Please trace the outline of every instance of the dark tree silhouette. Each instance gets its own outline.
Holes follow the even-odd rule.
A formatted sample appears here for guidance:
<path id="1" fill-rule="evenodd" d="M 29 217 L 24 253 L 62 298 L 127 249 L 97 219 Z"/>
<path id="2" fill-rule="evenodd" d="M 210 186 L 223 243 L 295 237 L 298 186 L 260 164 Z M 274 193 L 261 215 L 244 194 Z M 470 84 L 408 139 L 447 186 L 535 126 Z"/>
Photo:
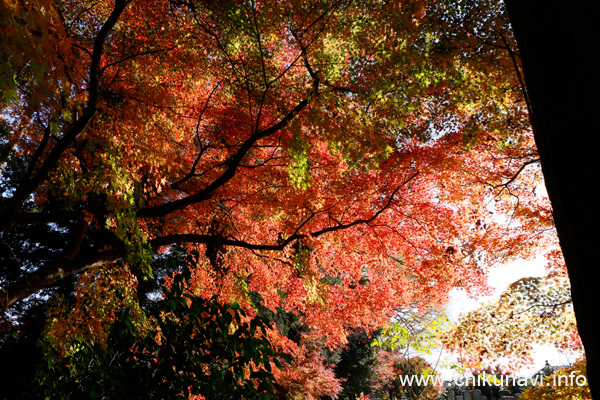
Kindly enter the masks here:
<path id="1" fill-rule="evenodd" d="M 597 20 L 600 13 L 600 2 L 588 0 L 570 1 L 544 0 L 532 1 L 506 0 L 506 4 L 516 36 L 521 55 L 531 111 L 532 124 L 550 199 L 552 203 L 555 223 L 572 285 L 572 296 L 579 332 L 585 348 L 590 386 L 594 398 L 600 398 L 600 326 L 597 321 L 600 299 L 597 294 L 600 283 L 597 249 L 599 239 L 600 209 L 594 205 L 597 194 L 596 183 L 600 177 L 600 170 L 597 165 L 597 157 L 600 128 L 600 59 L 596 54 L 600 44 L 600 27 Z"/>

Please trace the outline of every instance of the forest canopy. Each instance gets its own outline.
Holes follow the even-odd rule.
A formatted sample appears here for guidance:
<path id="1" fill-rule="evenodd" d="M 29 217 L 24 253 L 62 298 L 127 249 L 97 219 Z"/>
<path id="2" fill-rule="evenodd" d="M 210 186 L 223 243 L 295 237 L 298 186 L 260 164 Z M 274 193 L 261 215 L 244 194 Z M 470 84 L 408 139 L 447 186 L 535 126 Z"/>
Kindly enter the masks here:
<path id="1" fill-rule="evenodd" d="M 2 3 L 0 62 L 1 115 L 0 304 L 6 312 L 0 329 L 23 337 L 22 321 L 34 314 L 44 345 L 64 358 L 80 345 L 111 346 L 126 313 L 132 330 L 151 332 L 165 322 L 165 305 L 174 281 L 180 283 L 186 296 L 223 305 L 238 304 L 244 319 L 267 323 L 265 355 L 292 354 L 292 360 L 273 370 L 277 390 L 291 398 L 297 392 L 334 396 L 341 390 L 322 349 L 344 345 L 351 330 L 383 327 L 399 309 L 425 310 L 443 304 L 452 288 L 462 288 L 472 294 L 487 292 L 486 273 L 492 265 L 545 252 L 558 286 L 566 279 L 531 132 L 519 54 L 501 1 L 297 1 L 287 5 L 274 1 L 39 1 Z M 266 355 L 259 364 L 271 366 Z"/>

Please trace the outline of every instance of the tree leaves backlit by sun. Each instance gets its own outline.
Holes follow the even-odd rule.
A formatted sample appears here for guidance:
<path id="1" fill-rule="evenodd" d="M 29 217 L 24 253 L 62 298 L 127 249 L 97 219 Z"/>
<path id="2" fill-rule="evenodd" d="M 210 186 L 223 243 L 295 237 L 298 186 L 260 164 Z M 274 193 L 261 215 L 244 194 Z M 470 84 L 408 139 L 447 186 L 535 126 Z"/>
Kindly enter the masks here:
<path id="1" fill-rule="evenodd" d="M 554 282 L 539 278 L 524 278 L 514 283 L 503 293 L 498 301 L 486 304 L 462 317 L 457 327 L 443 338 L 446 347 L 461 353 L 465 364 L 474 366 L 481 365 L 482 361 L 497 362 L 502 358 L 508 358 L 513 369 L 532 362 L 533 344 L 552 344 L 559 349 L 567 351 L 582 351 L 581 345 L 577 330 L 571 302 L 570 289 L 567 281 Z"/>
<path id="2" fill-rule="evenodd" d="M 486 293 L 486 272 L 491 265 L 556 247 L 548 199 L 536 189 L 541 183 L 514 41 L 501 2 L 405 1 L 261 1 L 65 1 L 37 0 L 29 2 L 1 1 L 0 46 L 1 134 L 0 238 L 1 246 L 0 304 L 18 316 L 26 312 L 28 295 L 43 305 L 52 298 L 46 339 L 58 343 L 76 337 L 89 343 L 105 341 L 120 312 L 127 309 L 142 326 L 162 283 L 171 283 L 187 253 L 198 253 L 185 288 L 190 295 L 226 303 L 237 303 L 251 317 L 259 312 L 296 316 L 297 334 L 283 334 L 276 322 L 268 335 L 275 348 L 293 355 L 292 365 L 283 365 L 280 380 L 290 393 L 301 393 L 317 370 L 322 378 L 309 396 L 334 395 L 340 390 L 321 352 L 344 344 L 350 328 L 371 329 L 385 325 L 398 309 L 425 309 L 443 304 L 452 288 L 463 288 L 471 293 Z"/>

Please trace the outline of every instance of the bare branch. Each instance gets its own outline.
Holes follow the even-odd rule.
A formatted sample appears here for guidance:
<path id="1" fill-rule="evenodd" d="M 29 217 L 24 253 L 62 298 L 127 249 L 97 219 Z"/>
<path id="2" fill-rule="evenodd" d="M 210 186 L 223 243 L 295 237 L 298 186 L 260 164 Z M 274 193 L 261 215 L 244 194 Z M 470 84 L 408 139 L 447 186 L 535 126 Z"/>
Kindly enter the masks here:
<path id="1" fill-rule="evenodd" d="M 538 158 L 524 162 L 517 172 L 507 181 L 503 183 L 493 186 L 494 189 L 500 188 L 500 187 L 504 188 L 508 188 L 509 184 L 515 181 L 519 175 L 528 165 L 536 163 L 540 161 L 540 160 L 541 159 Z"/>

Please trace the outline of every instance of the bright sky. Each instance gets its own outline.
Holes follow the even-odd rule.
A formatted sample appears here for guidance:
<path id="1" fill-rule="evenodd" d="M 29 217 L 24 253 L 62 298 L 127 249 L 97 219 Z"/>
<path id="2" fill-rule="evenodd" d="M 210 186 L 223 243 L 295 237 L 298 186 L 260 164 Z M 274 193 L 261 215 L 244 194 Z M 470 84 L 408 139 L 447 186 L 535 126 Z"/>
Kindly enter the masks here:
<path id="1" fill-rule="evenodd" d="M 498 299 L 503 291 L 512 283 L 522 278 L 529 277 L 541 277 L 545 275 L 544 263 L 545 261 L 541 256 L 532 261 L 528 261 L 522 260 L 507 264 L 491 269 L 488 275 L 488 283 L 494 289 L 494 293 L 490 296 L 482 297 L 476 300 L 468 297 L 464 291 L 456 289 L 451 292 L 450 299 L 446 308 L 447 315 L 452 322 L 456 322 L 460 314 L 470 311 L 478 307 L 482 303 L 493 300 Z"/>

